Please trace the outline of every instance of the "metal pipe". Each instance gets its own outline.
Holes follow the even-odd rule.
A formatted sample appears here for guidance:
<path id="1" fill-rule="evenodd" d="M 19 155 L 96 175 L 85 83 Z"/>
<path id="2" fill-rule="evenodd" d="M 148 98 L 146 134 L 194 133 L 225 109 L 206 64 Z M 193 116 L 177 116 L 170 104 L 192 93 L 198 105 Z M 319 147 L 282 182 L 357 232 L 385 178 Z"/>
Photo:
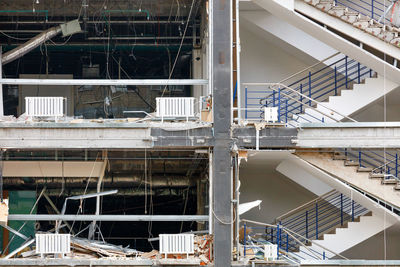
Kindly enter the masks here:
<path id="1" fill-rule="evenodd" d="M 48 15 L 49 11 L 47 10 L 0 10 L 0 13 L 45 13 L 45 17 L 47 23 L 48 20 Z"/>
<path id="2" fill-rule="evenodd" d="M 187 39 L 200 39 L 200 36 L 192 37 L 194 36 L 187 36 L 183 37 L 177 36 L 159 36 L 161 37 L 153 36 L 113 36 L 112 39 L 117 40 L 157 40 L 155 39 L 162 40 L 182 40 L 182 38 Z M 89 37 L 86 39 L 91 40 L 107 40 L 110 38 L 108 37 Z"/>
<path id="3" fill-rule="evenodd" d="M 172 20 L 174 21 L 162 20 L 158 21 L 154 20 L 110 20 L 112 21 L 108 21 L 108 23 L 113 24 L 159 24 L 181 24 L 185 23 L 185 21 L 177 20 L 178 21 Z M 43 24 L 43 22 L 41 21 L 0 21 L 0 24 Z M 54 21 L 50 20 L 45 24 L 62 24 L 66 22 L 64 21 Z M 86 21 L 87 24 L 97 24 L 100 22 L 98 21 Z M 80 20 L 79 23 L 83 23 L 83 20 Z"/>
<path id="4" fill-rule="evenodd" d="M 146 18 L 149 19 L 150 17 L 150 12 L 148 10 L 142 9 L 144 10 L 140 9 L 139 10 L 133 9 L 129 9 L 125 10 L 106 10 L 102 11 L 103 15 L 105 13 L 146 13 Z"/>
<path id="5" fill-rule="evenodd" d="M 63 177 L 37 177 L 39 178 L 31 177 L 33 182 L 27 182 L 21 177 L 8 177 L 4 181 L 5 186 L 26 186 L 30 185 L 34 186 L 46 184 L 48 188 L 53 186 L 51 185 L 59 185 L 62 181 Z M 163 176 L 153 176 L 152 187 L 182 187 L 193 186 L 194 182 L 185 176 L 181 175 L 173 175 Z M 110 176 L 104 177 L 103 182 L 104 186 L 107 187 L 127 184 L 132 185 L 137 185 L 144 184 L 143 176 L 135 174 L 131 176 Z M 68 184 L 69 187 L 82 187 L 82 184 L 87 184 L 87 178 L 81 177 L 64 177 L 65 184 Z M 88 188 L 92 187 L 96 185 L 96 180 L 92 179 L 89 183 Z"/>
<path id="6" fill-rule="evenodd" d="M 4 54 L 3 57 L 2 64 L 6 64 L 24 55 L 33 50 L 40 45 L 58 34 L 62 31 L 60 26 L 56 26 L 49 29 L 31 39 L 20 46 Z"/>
<path id="7" fill-rule="evenodd" d="M 209 80 L 201 79 L 138 79 L 124 79 L 118 80 L 108 79 L 0 79 L 0 84 L 21 85 L 116 85 L 114 86 L 123 85 L 161 85 L 159 86 L 168 85 L 207 85 Z"/>
<path id="8" fill-rule="evenodd" d="M 56 221 L 60 220 L 65 221 L 93 221 L 94 219 L 97 221 L 131 221 L 129 222 L 138 221 L 164 221 L 162 222 L 173 221 L 177 222 L 184 221 L 209 221 L 209 215 L 125 215 L 121 214 L 107 215 L 77 215 L 69 214 L 65 215 L 51 214 L 9 214 L 8 219 L 10 221 Z"/>
<path id="9" fill-rule="evenodd" d="M 239 125 L 241 121 L 241 79 L 240 72 L 241 74 L 240 63 L 240 52 L 241 48 L 240 41 L 240 32 L 239 27 L 240 29 L 239 20 L 239 6 L 240 0 L 236 0 L 236 16 L 235 20 L 236 26 L 236 70 L 237 90 L 237 101 L 238 113 L 237 113 Z"/>

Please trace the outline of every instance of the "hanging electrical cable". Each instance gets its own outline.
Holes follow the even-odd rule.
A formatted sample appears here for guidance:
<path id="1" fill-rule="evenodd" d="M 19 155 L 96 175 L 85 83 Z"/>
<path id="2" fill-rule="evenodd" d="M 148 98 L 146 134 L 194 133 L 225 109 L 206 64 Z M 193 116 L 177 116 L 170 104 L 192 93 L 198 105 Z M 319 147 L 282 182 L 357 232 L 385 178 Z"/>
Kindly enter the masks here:
<path id="1" fill-rule="evenodd" d="M 190 20 L 195 0 L 192 0 L 192 2 L 188 16 L 186 23 L 186 25 L 181 40 L 176 56 L 170 72 L 168 78 L 170 80 L 173 74 L 181 51 L 188 27 Z M 161 96 L 162 97 L 163 97 L 168 87 L 168 85 L 166 85 L 163 90 Z"/>

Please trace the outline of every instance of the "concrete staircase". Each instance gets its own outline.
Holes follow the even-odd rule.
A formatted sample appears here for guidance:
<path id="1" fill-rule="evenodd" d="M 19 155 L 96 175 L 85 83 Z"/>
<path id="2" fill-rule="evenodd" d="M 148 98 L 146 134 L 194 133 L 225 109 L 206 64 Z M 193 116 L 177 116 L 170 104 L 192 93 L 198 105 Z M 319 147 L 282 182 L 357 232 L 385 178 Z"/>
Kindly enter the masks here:
<path id="1" fill-rule="evenodd" d="M 347 7 L 335 4 L 335 0 L 303 0 L 307 3 L 315 7 L 352 25 L 357 28 L 362 30 L 380 39 L 397 47 L 400 47 L 400 28 L 389 25 L 385 25 L 373 19 L 358 12 L 351 10 Z"/>
<path id="2" fill-rule="evenodd" d="M 397 208 L 400 208 L 400 194 L 397 189 L 399 188 L 398 181 L 393 179 L 386 179 L 385 174 L 373 174 L 369 168 L 360 168 L 358 163 L 354 161 L 351 161 L 341 155 L 335 154 L 331 152 L 320 153 L 316 152 L 304 152 L 300 153 L 297 153 L 297 156 L 316 167 L 336 177 L 340 180 L 362 191 L 367 193 L 371 196 L 380 199 Z"/>
<path id="3" fill-rule="evenodd" d="M 398 87 L 398 85 L 390 81 L 384 79 L 379 75 L 376 77 L 366 78 L 362 84 L 353 84 L 353 89 L 345 90 L 341 90 L 341 95 L 335 96 L 329 96 L 328 101 L 317 105 L 314 109 L 309 107 L 305 109 L 303 114 L 294 115 L 293 120 L 288 123 L 289 125 L 296 126 L 300 123 L 321 122 L 331 122 L 342 121 L 346 116 L 349 117 L 357 112 L 362 110 L 370 104 L 378 100 L 386 94 L 392 91 Z M 332 110 L 337 111 L 337 113 L 332 111 Z"/>
<path id="4" fill-rule="evenodd" d="M 360 216 L 354 216 L 354 220 L 347 220 L 345 224 L 341 225 L 336 222 L 332 230 L 322 233 L 317 240 L 313 240 L 310 245 L 300 247 L 299 251 L 292 252 L 293 256 L 301 262 L 305 263 L 311 260 L 324 258 L 338 257 L 337 255 L 351 248 L 386 229 L 391 226 L 399 222 L 399 215 L 400 195 L 398 191 L 394 189 L 394 184 L 381 183 L 383 178 L 376 178 L 371 175 L 371 168 L 359 168 L 358 162 L 349 160 L 345 155 L 332 152 L 297 152 L 296 154 L 280 163 L 276 169 L 281 173 L 295 182 L 314 193 L 322 197 L 331 190 L 337 190 L 369 211 L 368 213 L 361 213 Z M 394 207 L 393 213 L 390 207 Z"/>
<path id="5" fill-rule="evenodd" d="M 300 251 L 293 254 L 302 260 L 312 260 L 316 258 L 309 252 L 311 251 L 318 255 L 324 254 L 326 258 L 331 258 L 336 255 L 333 253 L 339 254 L 353 247 L 393 225 L 393 222 L 385 222 L 382 217 L 370 212 L 360 217 L 353 222 L 347 222 L 345 226 L 335 229 L 333 232 L 324 234 L 320 240 L 315 240 L 309 247 L 300 247 Z M 322 247 L 329 249 L 329 250 L 322 249 Z"/>

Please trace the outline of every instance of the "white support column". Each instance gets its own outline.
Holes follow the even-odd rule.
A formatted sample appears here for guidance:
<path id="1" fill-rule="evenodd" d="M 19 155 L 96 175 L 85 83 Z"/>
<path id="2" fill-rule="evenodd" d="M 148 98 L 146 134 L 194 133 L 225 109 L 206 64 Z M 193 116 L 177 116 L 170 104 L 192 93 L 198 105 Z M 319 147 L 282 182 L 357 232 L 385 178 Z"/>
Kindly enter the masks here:
<path id="1" fill-rule="evenodd" d="M 101 189 L 102 182 L 104 177 L 107 165 L 108 160 L 107 157 L 107 151 L 103 151 L 103 155 L 102 157 L 104 162 L 103 163 L 102 169 L 100 175 L 98 179 L 97 186 L 97 193 L 100 193 Z M 94 237 L 95 232 L 96 228 L 96 220 L 94 220 L 91 225 L 89 229 L 89 232 L 88 239 L 93 239 Z M 95 215 L 100 215 L 100 204 L 101 196 L 96 196 L 96 208 Z"/>
<path id="2" fill-rule="evenodd" d="M 240 125 L 241 121 L 241 100 L 242 102 L 241 95 L 241 88 L 240 67 L 240 54 L 241 50 L 240 39 L 240 31 L 239 16 L 240 18 L 239 10 L 239 6 L 240 0 L 236 0 L 236 15 L 235 19 L 236 27 L 236 66 L 237 94 L 237 112 L 238 122 Z"/>

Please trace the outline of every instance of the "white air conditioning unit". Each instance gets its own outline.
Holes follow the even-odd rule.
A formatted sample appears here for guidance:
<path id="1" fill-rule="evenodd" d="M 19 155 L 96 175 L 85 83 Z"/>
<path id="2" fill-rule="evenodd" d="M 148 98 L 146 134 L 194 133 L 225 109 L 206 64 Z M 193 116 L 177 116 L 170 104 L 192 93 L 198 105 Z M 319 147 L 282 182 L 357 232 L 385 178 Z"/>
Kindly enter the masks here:
<path id="1" fill-rule="evenodd" d="M 43 256 L 45 254 L 61 254 L 63 255 L 71 252 L 70 244 L 70 234 L 36 234 L 36 253 L 40 254 Z"/>
<path id="2" fill-rule="evenodd" d="M 160 97 L 156 99 L 156 116 L 162 119 L 162 122 L 166 118 L 170 119 L 181 118 L 186 118 L 186 120 L 195 116 L 195 97 Z"/>
<path id="3" fill-rule="evenodd" d="M 186 254 L 187 256 L 194 253 L 194 234 L 160 234 L 159 237 L 159 244 L 160 252 L 161 254 L 165 254 L 166 259 L 167 258 L 167 254 Z"/>
<path id="4" fill-rule="evenodd" d="M 269 245 L 264 245 L 264 259 L 268 261 L 272 261 L 277 260 L 278 256 L 278 248 L 276 244 L 267 244 Z"/>
<path id="5" fill-rule="evenodd" d="M 59 117 L 63 117 L 65 113 L 64 112 L 64 102 L 65 98 L 61 97 L 25 97 L 25 112 L 28 117 L 53 117 L 56 119 Z"/>
<path id="6" fill-rule="evenodd" d="M 278 121 L 278 107 L 264 107 L 264 120 L 267 122 L 272 122 L 274 123 Z"/>

